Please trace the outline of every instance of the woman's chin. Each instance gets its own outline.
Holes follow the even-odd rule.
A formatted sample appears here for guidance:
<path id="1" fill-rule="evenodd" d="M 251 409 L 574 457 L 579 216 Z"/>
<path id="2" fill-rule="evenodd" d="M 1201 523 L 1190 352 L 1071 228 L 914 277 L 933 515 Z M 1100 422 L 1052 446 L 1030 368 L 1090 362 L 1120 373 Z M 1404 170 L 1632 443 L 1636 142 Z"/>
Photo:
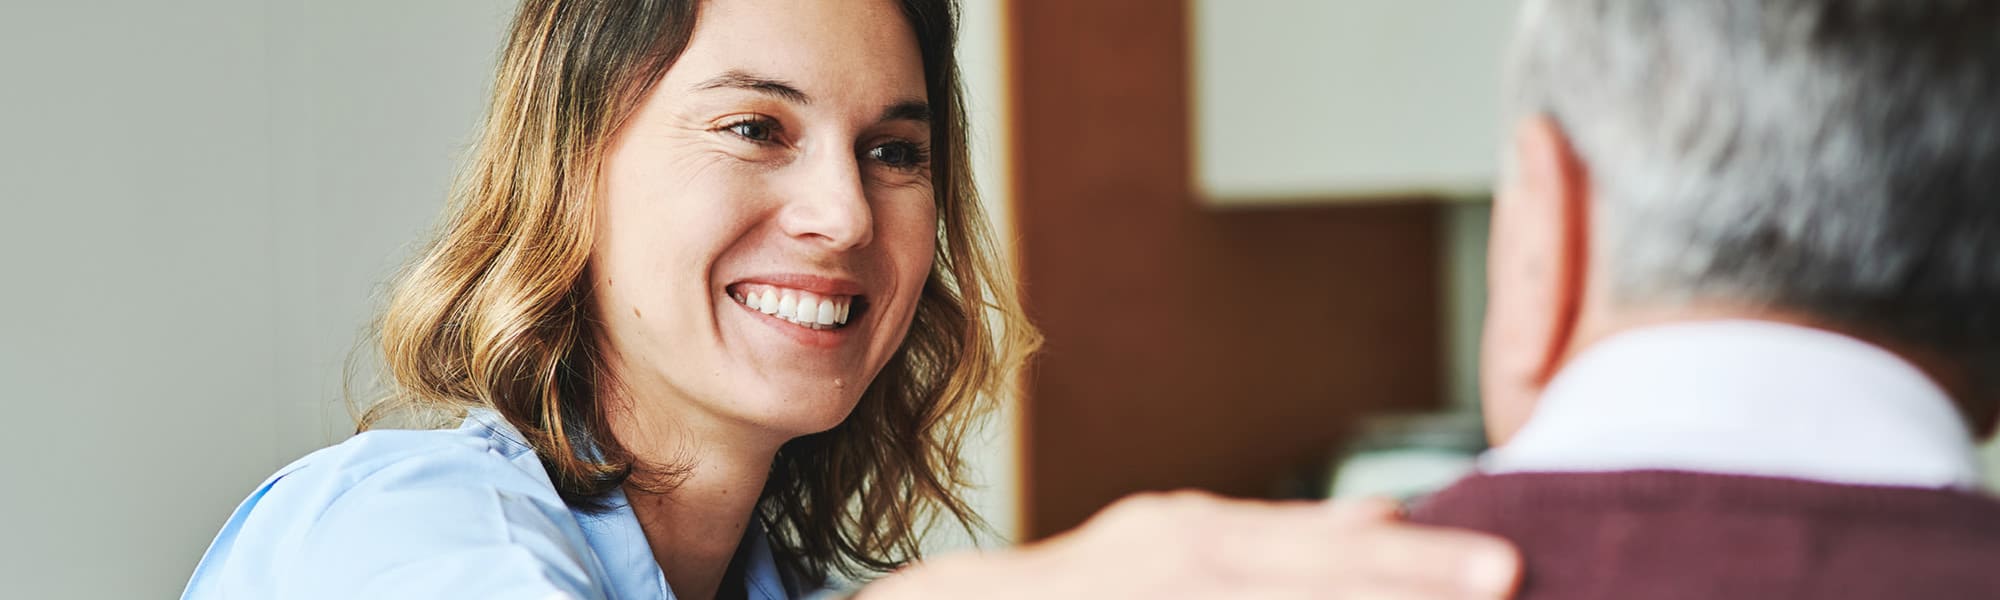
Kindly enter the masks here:
<path id="1" fill-rule="evenodd" d="M 858 402 L 858 391 L 829 393 L 829 389 L 778 391 L 737 405 L 739 417 L 755 427 L 781 436 L 787 439 L 822 432 L 836 427 L 850 415 Z"/>

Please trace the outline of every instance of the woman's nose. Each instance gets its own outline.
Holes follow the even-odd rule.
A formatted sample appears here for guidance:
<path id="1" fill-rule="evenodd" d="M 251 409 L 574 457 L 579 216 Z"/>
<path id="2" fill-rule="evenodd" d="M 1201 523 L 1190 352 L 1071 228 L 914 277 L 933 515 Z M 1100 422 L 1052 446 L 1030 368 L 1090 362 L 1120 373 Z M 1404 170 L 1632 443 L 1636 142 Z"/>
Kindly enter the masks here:
<path id="1" fill-rule="evenodd" d="M 808 163 L 809 170 L 792 188 L 780 214 L 780 225 L 788 235 L 820 244 L 834 250 L 849 250 L 866 246 L 872 241 L 873 229 L 872 214 L 859 164 L 852 154 L 833 153 L 831 157 Z"/>

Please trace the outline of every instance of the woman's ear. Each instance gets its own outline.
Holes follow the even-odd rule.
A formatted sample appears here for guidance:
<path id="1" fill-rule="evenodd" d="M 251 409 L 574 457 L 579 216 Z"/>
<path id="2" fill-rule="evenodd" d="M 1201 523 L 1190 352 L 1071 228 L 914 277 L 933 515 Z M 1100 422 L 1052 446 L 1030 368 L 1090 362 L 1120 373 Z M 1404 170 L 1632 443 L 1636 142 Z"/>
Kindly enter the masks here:
<path id="1" fill-rule="evenodd" d="M 1588 248 L 1590 188 L 1587 169 L 1553 120 L 1539 116 L 1522 121 L 1513 133 L 1508 164 L 1494 202 L 1488 261 L 1488 298 L 1481 355 L 1482 402 L 1490 439 L 1496 445 L 1502 444 L 1527 421 L 1535 402 L 1565 356 L 1582 307 Z"/>

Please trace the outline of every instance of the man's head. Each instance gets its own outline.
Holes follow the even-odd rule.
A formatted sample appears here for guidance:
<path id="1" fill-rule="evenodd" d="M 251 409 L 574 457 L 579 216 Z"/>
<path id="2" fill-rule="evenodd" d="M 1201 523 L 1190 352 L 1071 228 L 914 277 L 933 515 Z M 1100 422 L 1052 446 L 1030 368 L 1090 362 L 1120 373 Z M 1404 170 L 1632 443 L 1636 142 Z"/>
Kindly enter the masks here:
<path id="1" fill-rule="evenodd" d="M 1989 0 L 1526 0 L 1510 68 L 1508 104 L 1514 130 L 1495 207 L 1483 380 L 1490 431 L 1502 443 L 1524 422 L 1542 388 L 1571 354 L 1608 333 L 1648 322 L 1717 316 L 1773 318 L 1838 329 L 1901 351 L 1945 381 L 1983 431 L 1992 423 L 2000 349 L 2000 3 Z"/>

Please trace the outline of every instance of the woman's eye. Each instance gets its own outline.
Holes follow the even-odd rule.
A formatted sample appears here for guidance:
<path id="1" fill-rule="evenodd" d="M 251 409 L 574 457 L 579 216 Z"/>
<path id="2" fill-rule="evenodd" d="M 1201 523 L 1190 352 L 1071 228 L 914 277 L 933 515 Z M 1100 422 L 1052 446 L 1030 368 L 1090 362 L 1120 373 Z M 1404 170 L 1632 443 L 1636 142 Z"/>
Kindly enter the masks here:
<path id="1" fill-rule="evenodd" d="M 929 161 L 922 148 L 912 143 L 899 141 L 881 145 L 873 148 L 868 152 L 870 158 L 892 167 L 908 169 L 924 165 Z"/>
<path id="2" fill-rule="evenodd" d="M 755 142 L 770 142 L 774 140 L 776 133 L 776 126 L 768 121 L 758 120 L 748 120 L 728 125 L 723 128 L 727 132 L 738 137 Z"/>

